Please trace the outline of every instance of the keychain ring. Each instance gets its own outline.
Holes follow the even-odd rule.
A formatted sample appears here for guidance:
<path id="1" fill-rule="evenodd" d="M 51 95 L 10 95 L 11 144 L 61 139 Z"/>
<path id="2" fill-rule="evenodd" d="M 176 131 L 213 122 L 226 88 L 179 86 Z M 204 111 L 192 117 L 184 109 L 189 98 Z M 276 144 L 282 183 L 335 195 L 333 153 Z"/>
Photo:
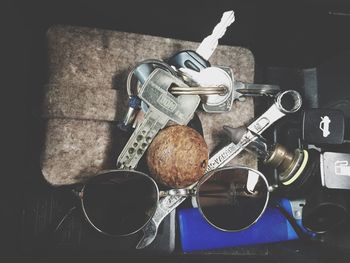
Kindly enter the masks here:
<path id="1" fill-rule="evenodd" d="M 173 75 L 176 76 L 176 73 L 174 69 L 166 63 L 160 60 L 156 59 L 146 59 L 137 64 L 130 72 L 128 75 L 126 83 L 128 96 L 131 97 L 129 96 L 137 95 L 138 91 L 135 93 L 132 89 L 132 82 L 135 71 L 139 68 L 146 65 L 155 65 L 158 67 L 168 71 L 169 72 Z"/>

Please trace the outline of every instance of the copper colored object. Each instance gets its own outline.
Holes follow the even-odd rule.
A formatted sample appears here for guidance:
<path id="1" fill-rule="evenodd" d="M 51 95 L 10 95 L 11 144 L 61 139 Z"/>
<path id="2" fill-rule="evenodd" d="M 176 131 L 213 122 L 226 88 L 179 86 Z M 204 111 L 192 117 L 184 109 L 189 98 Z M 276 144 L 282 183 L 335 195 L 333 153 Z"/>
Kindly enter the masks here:
<path id="1" fill-rule="evenodd" d="M 151 144 L 146 154 L 147 156 L 147 163 L 151 173 L 157 182 L 173 188 L 180 188 L 188 186 L 199 180 L 203 175 L 207 167 L 208 159 L 208 148 L 202 136 L 195 130 L 187 126 L 174 125 L 160 131 Z"/>
<path id="2" fill-rule="evenodd" d="M 264 162 L 275 168 L 279 171 L 279 176 L 280 180 L 284 182 L 289 180 L 297 171 L 299 169 L 304 157 L 303 151 L 301 149 L 297 149 L 294 151 L 290 151 L 286 148 L 280 144 L 276 144 L 271 152 L 269 158 Z"/>

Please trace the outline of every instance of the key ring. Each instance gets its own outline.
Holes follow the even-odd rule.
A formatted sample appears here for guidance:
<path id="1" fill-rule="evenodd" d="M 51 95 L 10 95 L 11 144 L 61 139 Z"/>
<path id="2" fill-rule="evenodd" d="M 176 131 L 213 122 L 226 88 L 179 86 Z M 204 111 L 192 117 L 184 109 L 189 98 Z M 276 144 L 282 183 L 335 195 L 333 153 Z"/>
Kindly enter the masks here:
<path id="1" fill-rule="evenodd" d="M 228 93 L 228 89 L 226 86 L 222 85 L 218 86 L 208 87 L 197 86 L 199 87 L 192 87 L 194 86 L 188 87 L 173 87 L 169 89 L 170 93 L 172 93 L 174 95 L 225 95 Z"/>
<path id="2" fill-rule="evenodd" d="M 126 84 L 129 97 L 139 94 L 140 85 L 136 82 L 133 86 L 133 78 L 135 75 L 140 83 L 143 84 L 153 70 L 158 67 L 163 69 L 171 73 L 172 75 L 182 77 L 180 78 L 186 79 L 186 75 L 180 71 L 176 71 L 170 66 L 166 63 L 160 60 L 154 59 L 148 59 L 139 63 L 132 69 L 128 75 Z M 199 86 L 183 87 L 172 87 L 169 91 L 174 95 L 224 95 L 228 93 L 228 88 L 223 85 L 218 86 L 208 87 Z"/>
<path id="3" fill-rule="evenodd" d="M 174 69 L 166 63 L 160 60 L 156 59 L 146 59 L 137 64 L 130 72 L 128 75 L 126 83 L 127 88 L 127 92 L 129 96 L 137 95 L 139 91 L 140 86 L 135 83 L 133 84 L 136 84 L 136 90 L 133 89 L 135 89 L 132 84 L 133 82 L 133 78 L 135 74 L 136 73 L 138 81 L 142 84 L 144 83 L 144 82 L 148 77 L 151 72 L 156 68 L 161 68 L 169 72 L 173 75 L 175 76 L 177 75 Z"/>

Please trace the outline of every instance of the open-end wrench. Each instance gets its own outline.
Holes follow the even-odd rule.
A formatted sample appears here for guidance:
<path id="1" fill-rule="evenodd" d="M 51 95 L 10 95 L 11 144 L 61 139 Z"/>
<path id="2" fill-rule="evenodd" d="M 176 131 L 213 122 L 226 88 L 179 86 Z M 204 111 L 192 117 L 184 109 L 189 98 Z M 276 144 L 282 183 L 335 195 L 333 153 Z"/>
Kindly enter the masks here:
<path id="1" fill-rule="evenodd" d="M 208 166 L 206 172 L 208 172 L 225 165 L 236 156 L 251 142 L 275 122 L 287 114 L 296 112 L 301 108 L 302 100 L 300 95 L 297 91 L 291 90 L 287 90 L 276 95 L 274 104 L 263 114 L 249 125 L 246 132 L 243 135 L 241 139 L 237 144 L 231 143 L 224 147 L 210 158 L 208 162 Z M 157 234 L 157 230 L 161 222 L 169 213 L 183 202 L 187 197 L 187 195 L 182 195 L 175 191 L 178 194 L 164 196 L 159 202 L 156 211 L 149 223 L 143 228 L 143 236 L 135 248 L 140 249 L 144 248 L 153 242 Z M 194 183 L 186 189 L 191 189 L 195 187 L 197 183 Z"/>

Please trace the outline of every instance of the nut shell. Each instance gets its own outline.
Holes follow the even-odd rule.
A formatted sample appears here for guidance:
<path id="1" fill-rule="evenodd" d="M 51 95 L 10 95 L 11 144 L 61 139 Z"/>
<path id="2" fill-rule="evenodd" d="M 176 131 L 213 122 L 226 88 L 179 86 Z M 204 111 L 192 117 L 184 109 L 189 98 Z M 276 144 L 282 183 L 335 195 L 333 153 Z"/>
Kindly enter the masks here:
<path id="1" fill-rule="evenodd" d="M 146 156 L 148 167 L 152 175 L 157 182 L 173 188 L 180 188 L 188 186 L 197 181 L 204 175 L 208 162 L 208 147 L 203 137 L 195 130 L 187 126 L 173 125 L 161 130 L 154 139 L 148 149 Z"/>

